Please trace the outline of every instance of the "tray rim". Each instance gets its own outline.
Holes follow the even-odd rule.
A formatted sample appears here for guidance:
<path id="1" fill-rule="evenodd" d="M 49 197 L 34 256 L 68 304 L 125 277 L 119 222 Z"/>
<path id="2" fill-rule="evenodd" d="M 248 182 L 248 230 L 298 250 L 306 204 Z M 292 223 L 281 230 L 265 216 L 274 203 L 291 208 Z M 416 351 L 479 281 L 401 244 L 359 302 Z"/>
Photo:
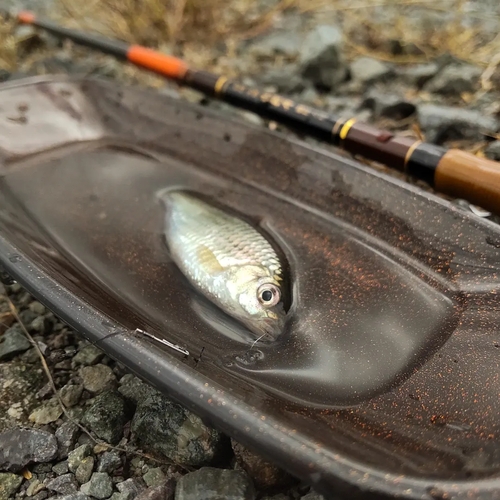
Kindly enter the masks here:
<path id="1" fill-rule="evenodd" d="M 431 488 L 443 494 L 451 494 L 453 498 L 500 498 L 500 478 L 456 481 L 429 480 L 379 471 L 371 467 L 331 452 L 318 454 L 307 440 L 308 449 L 293 454 L 293 448 L 299 451 L 300 442 L 282 429 L 279 420 L 267 416 L 264 422 L 257 416 L 258 412 L 243 400 L 230 402 L 223 388 L 167 353 L 158 351 L 149 343 L 128 335 L 110 337 L 98 346 L 110 356 L 123 364 L 132 372 L 204 419 L 205 423 L 236 439 L 246 446 L 259 452 L 294 475 L 310 484 L 327 498 L 333 487 L 354 493 L 431 499 L 436 497 Z M 20 284 L 72 328 L 88 340 L 95 342 L 112 331 L 125 330 L 114 319 L 103 314 L 59 284 L 0 233 L 0 265 Z M 454 211 L 474 223 L 498 229 L 497 224 L 464 211 L 449 201 L 415 186 L 329 151 L 313 147 L 309 143 L 276 131 L 266 130 L 267 134 L 276 135 L 305 148 L 387 181 L 441 206 L 445 209 Z M 114 83 L 119 87 L 142 92 L 151 90 L 138 86 L 122 85 L 105 78 L 50 75 L 42 75 L 0 84 L 0 91 L 17 87 L 35 85 L 39 83 L 82 82 L 86 81 Z M 204 112 L 220 119 L 242 123 L 247 127 L 264 131 L 261 127 L 214 110 L 182 100 L 186 107 L 202 108 Z M 164 369 L 169 366 L 170 372 L 155 377 L 153 366 L 147 367 L 140 361 L 149 357 L 152 366 L 160 358 L 166 361 L 156 365 Z M 246 426 L 251 430 L 242 433 L 243 425 L 233 426 L 233 414 L 239 415 L 240 422 L 246 418 Z M 208 393 L 214 401 L 224 399 L 225 404 L 217 406 L 205 399 Z M 288 440 L 290 449 L 287 454 L 279 444 L 281 439 Z M 189 388 L 194 394 L 187 394 L 185 388 Z M 315 462 L 315 469 L 309 466 Z"/>

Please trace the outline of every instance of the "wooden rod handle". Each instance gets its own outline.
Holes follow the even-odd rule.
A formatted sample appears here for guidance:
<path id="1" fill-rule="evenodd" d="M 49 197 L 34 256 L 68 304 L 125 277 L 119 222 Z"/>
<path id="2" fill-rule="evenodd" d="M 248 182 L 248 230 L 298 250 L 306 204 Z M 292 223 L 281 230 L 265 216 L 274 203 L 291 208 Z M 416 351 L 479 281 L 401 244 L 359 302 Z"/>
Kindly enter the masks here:
<path id="1" fill-rule="evenodd" d="M 479 206 L 496 214 L 500 215 L 500 163 L 479 157 L 466 152 L 451 148 L 442 158 L 438 164 L 434 176 L 434 185 L 437 190 L 452 196 L 465 199 Z"/>

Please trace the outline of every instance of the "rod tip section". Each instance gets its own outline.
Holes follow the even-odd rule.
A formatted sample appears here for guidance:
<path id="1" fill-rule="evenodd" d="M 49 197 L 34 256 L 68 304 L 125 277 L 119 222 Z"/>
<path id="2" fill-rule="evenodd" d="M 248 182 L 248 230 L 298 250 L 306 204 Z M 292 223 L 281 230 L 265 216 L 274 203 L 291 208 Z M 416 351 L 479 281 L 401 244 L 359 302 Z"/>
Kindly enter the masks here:
<path id="1" fill-rule="evenodd" d="M 25 24 L 32 24 L 35 22 L 36 18 L 35 14 L 33 12 L 27 11 L 22 11 L 17 14 L 17 18 L 18 22 Z"/>
<path id="2" fill-rule="evenodd" d="M 187 72 L 188 68 L 187 64 L 175 57 L 167 55 L 151 49 L 137 45 L 131 45 L 128 50 L 127 55 L 128 61 L 137 65 L 174 80 L 182 80 Z"/>
<path id="3" fill-rule="evenodd" d="M 452 196 L 465 199 L 500 216 L 500 163 L 476 156 L 460 150 L 451 149 L 441 159 L 436 169 L 434 177 L 434 185 L 436 189 Z"/>

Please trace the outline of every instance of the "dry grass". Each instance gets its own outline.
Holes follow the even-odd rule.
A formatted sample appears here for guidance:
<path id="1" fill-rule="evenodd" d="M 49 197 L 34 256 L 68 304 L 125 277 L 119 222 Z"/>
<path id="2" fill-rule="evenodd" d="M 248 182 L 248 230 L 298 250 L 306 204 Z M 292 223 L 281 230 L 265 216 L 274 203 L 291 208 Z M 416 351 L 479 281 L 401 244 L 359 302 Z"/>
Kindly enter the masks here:
<path id="1" fill-rule="evenodd" d="M 12 34 L 13 30 L 13 23 L 5 21 L 0 15 L 0 68 L 8 70 L 14 70 L 17 65 L 17 44 L 15 38 Z"/>
<path id="2" fill-rule="evenodd" d="M 351 59 L 360 55 L 369 55 L 380 59 L 404 64 L 427 61 L 443 54 L 449 54 L 459 59 L 484 66 L 483 88 L 488 91 L 489 79 L 500 64 L 500 35 L 488 40 L 482 35 L 480 14 L 467 12 L 465 0 L 277 0 L 273 3 L 267 2 L 268 7 L 262 7 L 263 2 L 247 0 L 104 0 L 58 0 L 50 18 L 69 27 L 89 30 L 179 55 L 196 67 L 225 72 L 236 77 L 235 61 L 237 47 L 241 41 L 271 30 L 276 21 L 287 11 L 295 10 L 312 22 L 337 22 L 343 27 L 347 57 Z M 14 67 L 16 58 L 15 41 L 8 35 L 10 27 L 0 21 L 0 37 L 3 43 L 0 49 L 0 63 L 5 67 Z M 446 21 L 437 24 L 431 20 L 436 15 L 447 15 Z M 221 47 L 216 60 L 213 49 L 214 45 Z"/>
<path id="3" fill-rule="evenodd" d="M 500 52 L 500 35 L 491 40 L 485 40 L 481 35 L 481 15 L 468 13 L 465 0 L 282 0 L 267 8 L 258 7 L 259 2 L 248 0 L 94 0 L 85 3 L 78 0 L 60 0 L 62 18 L 76 27 L 97 30 L 106 35 L 112 35 L 124 40 L 149 46 L 175 50 L 176 46 L 193 44 L 198 52 L 208 51 L 213 44 L 223 41 L 229 50 L 242 40 L 264 32 L 271 28 L 275 19 L 286 11 L 294 9 L 305 15 L 324 21 L 332 20 L 340 22 L 344 30 L 348 55 L 352 57 L 363 53 L 383 59 L 401 63 L 411 63 L 426 60 L 447 53 L 460 59 L 488 67 L 493 56 Z M 448 20 L 438 25 L 422 22 L 417 26 L 411 12 L 418 9 L 421 17 L 431 19 L 434 13 L 448 14 Z M 396 41 L 402 49 L 399 55 L 391 49 Z"/>

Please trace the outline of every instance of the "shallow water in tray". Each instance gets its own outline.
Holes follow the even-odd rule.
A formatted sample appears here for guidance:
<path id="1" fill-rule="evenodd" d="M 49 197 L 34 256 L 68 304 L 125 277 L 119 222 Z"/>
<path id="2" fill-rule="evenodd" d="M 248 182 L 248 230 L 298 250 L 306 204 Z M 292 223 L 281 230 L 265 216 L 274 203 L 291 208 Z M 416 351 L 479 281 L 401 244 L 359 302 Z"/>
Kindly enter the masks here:
<path id="1" fill-rule="evenodd" d="M 14 169 L 2 179 L 3 196 L 2 223 L 18 233 L 17 240 L 54 272 L 75 283 L 88 293 L 101 294 L 102 312 L 115 308 L 113 315 L 130 329 L 141 328 L 197 353 L 204 349 L 200 369 L 213 377 L 229 372 L 289 400 L 315 406 L 339 406 L 358 402 L 388 389 L 401 380 L 447 339 L 454 329 L 459 317 L 450 293 L 431 284 L 430 278 L 403 264 L 327 214 L 251 186 L 205 172 L 174 160 L 162 162 L 124 151 L 103 148 L 69 153 L 36 166 Z M 245 328 L 230 320 L 193 290 L 170 260 L 163 240 L 164 206 L 157 201 L 156 192 L 167 187 L 176 187 L 201 193 L 262 227 L 281 249 L 290 267 L 292 302 L 286 330 L 275 344 L 252 346 Z M 117 314 L 117 304 L 125 304 Z"/>

